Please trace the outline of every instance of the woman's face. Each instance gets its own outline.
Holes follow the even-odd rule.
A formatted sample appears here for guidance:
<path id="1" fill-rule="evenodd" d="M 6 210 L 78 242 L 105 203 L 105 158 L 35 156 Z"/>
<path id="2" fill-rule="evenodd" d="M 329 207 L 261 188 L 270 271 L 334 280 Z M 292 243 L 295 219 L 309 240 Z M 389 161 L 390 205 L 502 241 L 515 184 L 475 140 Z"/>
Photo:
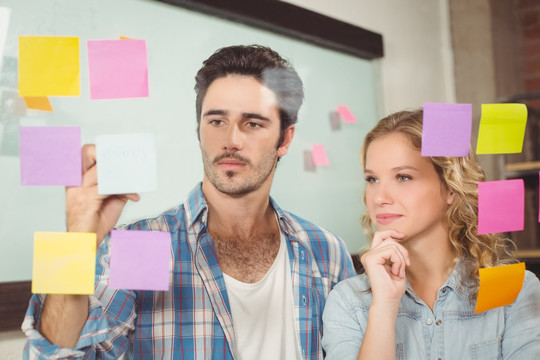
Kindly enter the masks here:
<path id="1" fill-rule="evenodd" d="M 453 195 L 446 190 L 442 185 L 434 167 L 429 158 L 422 157 L 419 150 L 415 149 L 412 143 L 407 136 L 400 133 L 392 133 L 376 139 L 367 147 L 365 167 L 366 189 L 366 204 L 372 222 L 378 231 L 391 229 L 399 231 L 406 235 L 405 240 L 421 237 L 445 236 L 447 239 L 448 231 L 444 216 L 447 206 L 453 202 Z"/>

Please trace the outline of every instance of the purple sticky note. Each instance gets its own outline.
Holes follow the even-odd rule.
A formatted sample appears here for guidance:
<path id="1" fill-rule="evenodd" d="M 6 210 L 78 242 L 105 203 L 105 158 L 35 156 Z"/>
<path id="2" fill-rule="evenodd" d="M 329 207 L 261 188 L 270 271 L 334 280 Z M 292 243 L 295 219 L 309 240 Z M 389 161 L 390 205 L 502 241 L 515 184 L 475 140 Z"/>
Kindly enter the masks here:
<path id="1" fill-rule="evenodd" d="M 50 185 L 73 186 L 80 186 L 82 182 L 81 132 L 80 127 L 63 127 L 25 126 L 20 128 L 19 134 L 20 168 L 22 185 Z"/>
<path id="2" fill-rule="evenodd" d="M 524 230 L 524 183 L 522 179 L 507 180 L 483 182 L 478 183 L 478 234 L 482 234 L 507 232 Z"/>
<path id="3" fill-rule="evenodd" d="M 144 40 L 104 40 L 100 41 L 87 41 L 88 54 L 89 76 L 91 99 L 106 99 L 121 98 L 148 97 L 148 69 L 146 43 Z"/>
<path id="4" fill-rule="evenodd" d="M 337 107 L 337 111 L 341 116 L 346 123 L 355 123 L 358 121 L 357 120 L 351 111 L 348 107 L 344 105 L 341 105 Z"/>
<path id="5" fill-rule="evenodd" d="M 453 104 L 431 103 L 425 103 L 423 106 L 423 127 L 421 156 L 467 156 L 469 152 L 470 146 L 472 123 L 472 104 Z"/>
<path id="6" fill-rule="evenodd" d="M 329 161 L 327 156 L 326 153 L 324 145 L 313 145 L 312 147 L 312 151 L 313 163 L 317 166 L 329 166 Z"/>
<path id="7" fill-rule="evenodd" d="M 169 287 L 169 270 L 171 251 L 171 236 L 169 232 L 153 231 L 121 230 L 113 230 L 111 233 L 111 245 L 110 272 L 109 287 L 117 289 L 146 290 L 156 290 L 167 291 Z"/>

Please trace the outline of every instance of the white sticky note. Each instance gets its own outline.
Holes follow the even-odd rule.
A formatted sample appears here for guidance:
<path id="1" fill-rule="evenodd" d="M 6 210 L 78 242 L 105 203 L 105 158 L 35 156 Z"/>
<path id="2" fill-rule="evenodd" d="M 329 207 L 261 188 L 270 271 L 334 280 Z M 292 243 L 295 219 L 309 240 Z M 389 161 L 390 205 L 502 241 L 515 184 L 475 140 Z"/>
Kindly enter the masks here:
<path id="1" fill-rule="evenodd" d="M 2 64 L 3 56 L 7 35 L 9 25 L 10 15 L 10 8 L 4 7 L 0 7 L 0 69 L 2 68 Z"/>
<path id="2" fill-rule="evenodd" d="M 102 135 L 96 137 L 97 166 L 98 180 L 98 193 L 102 195 L 147 192 L 157 191 L 157 163 L 155 135 L 148 133 L 142 133 L 140 134 Z"/>

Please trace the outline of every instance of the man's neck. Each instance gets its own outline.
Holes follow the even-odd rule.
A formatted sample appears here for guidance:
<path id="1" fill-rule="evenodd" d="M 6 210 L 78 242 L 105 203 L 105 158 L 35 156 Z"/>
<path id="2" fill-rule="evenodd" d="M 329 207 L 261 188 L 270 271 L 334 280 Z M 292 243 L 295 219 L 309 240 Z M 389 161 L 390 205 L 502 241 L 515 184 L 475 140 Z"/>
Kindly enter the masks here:
<path id="1" fill-rule="evenodd" d="M 275 229 L 275 221 L 274 212 L 269 199 L 269 188 L 262 187 L 250 193 L 239 195 L 229 195 L 218 191 L 206 178 L 203 182 L 202 188 L 208 208 L 208 225 L 210 232 L 215 231 L 228 233 L 235 232 L 235 229 L 241 229 L 244 234 L 254 234 L 258 232 L 268 232 L 272 229 Z"/>

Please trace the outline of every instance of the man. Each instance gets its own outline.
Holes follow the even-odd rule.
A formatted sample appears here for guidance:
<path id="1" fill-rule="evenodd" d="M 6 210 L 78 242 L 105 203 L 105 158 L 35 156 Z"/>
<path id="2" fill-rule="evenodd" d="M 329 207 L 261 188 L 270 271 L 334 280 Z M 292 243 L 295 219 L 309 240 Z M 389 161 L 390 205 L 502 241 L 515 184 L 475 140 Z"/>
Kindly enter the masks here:
<path id="1" fill-rule="evenodd" d="M 219 50 L 206 60 L 196 77 L 198 133 L 204 168 L 204 178 L 178 207 L 153 218 L 127 225 L 122 229 L 169 231 L 172 237 L 172 270 L 168 292 L 152 291 L 116 290 L 108 288 L 110 245 L 109 233 L 117 221 L 126 202 L 139 200 L 138 194 L 103 196 L 97 195 L 97 179 L 94 146 L 83 147 L 83 186 L 66 189 L 67 231 L 96 233 L 99 245 L 95 294 L 91 296 L 71 295 L 33 296 L 22 328 L 30 338 L 25 348 L 25 357 L 79 357 L 117 358 L 123 354 L 126 358 L 267 359 L 314 359 L 323 357 L 320 343 L 322 311 L 329 291 L 339 281 L 354 274 L 354 268 L 343 242 L 331 233 L 281 209 L 269 196 L 277 161 L 286 154 L 294 135 L 297 114 L 303 99 L 302 82 L 293 68 L 273 50 L 259 46 L 233 46 Z"/>

